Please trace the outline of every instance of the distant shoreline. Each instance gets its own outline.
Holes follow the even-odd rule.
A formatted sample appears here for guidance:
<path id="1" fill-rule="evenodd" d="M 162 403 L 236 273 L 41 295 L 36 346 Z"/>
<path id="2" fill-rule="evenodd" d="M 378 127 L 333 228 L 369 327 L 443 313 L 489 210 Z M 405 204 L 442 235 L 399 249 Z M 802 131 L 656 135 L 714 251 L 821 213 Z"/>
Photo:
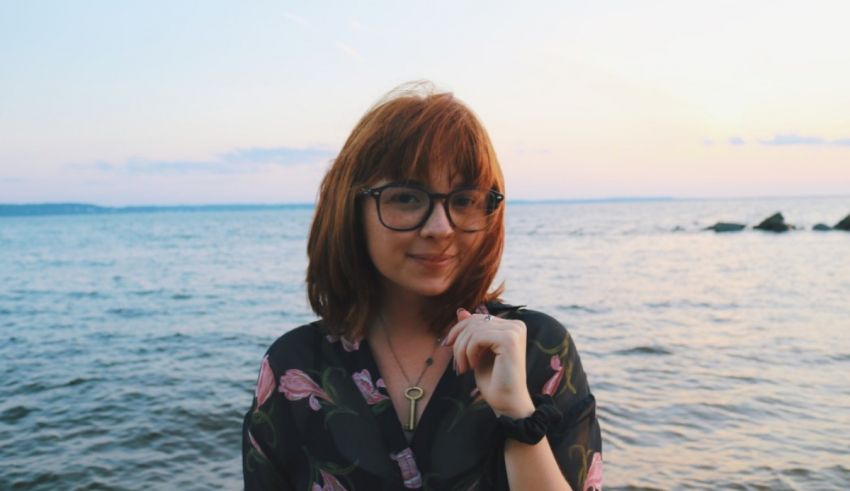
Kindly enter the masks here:
<path id="1" fill-rule="evenodd" d="M 311 209 L 316 205 L 312 203 L 247 204 L 164 205 L 106 206 L 84 203 L 36 203 L 32 204 L 0 204 L 0 217 L 79 215 L 96 215 L 119 214 L 177 212 L 261 211 L 272 210 Z M 840 198 L 844 196 L 794 196 L 736 197 L 706 197 L 702 198 L 658 196 L 659 197 L 625 197 L 566 199 L 548 199 L 538 200 L 524 199 L 508 200 L 509 205 L 585 204 L 626 203 L 649 202 L 737 200 L 806 199 Z"/>
<path id="2" fill-rule="evenodd" d="M 52 204 L 27 204 L 23 205 L 7 204 L 0 204 L 0 217 L 27 216 L 87 215 L 131 214 L 138 213 L 187 212 L 235 211 L 251 211 L 289 209 L 312 209 L 314 204 L 286 204 L 264 205 L 251 204 L 237 205 L 209 205 L 137 206 L 113 207 L 79 203 L 56 203 Z"/>
<path id="3" fill-rule="evenodd" d="M 36 204 L 0 204 L 0 217 L 23 216 L 89 215 L 147 213 L 180 212 L 259 211 L 268 210 L 312 209 L 315 205 L 311 203 L 269 204 L 229 204 L 187 205 L 153 205 L 113 207 L 82 203 L 40 203 Z M 509 204 L 551 204 L 574 203 L 627 202 L 648 201 L 671 201 L 672 197 L 626 198 L 559 200 L 511 200 Z"/>

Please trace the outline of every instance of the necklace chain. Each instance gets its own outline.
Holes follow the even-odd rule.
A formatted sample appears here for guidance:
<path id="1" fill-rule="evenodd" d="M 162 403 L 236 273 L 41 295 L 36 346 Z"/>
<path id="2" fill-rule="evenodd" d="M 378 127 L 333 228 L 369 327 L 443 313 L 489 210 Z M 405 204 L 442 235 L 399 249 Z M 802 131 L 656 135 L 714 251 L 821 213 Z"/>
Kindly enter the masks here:
<path id="1" fill-rule="evenodd" d="M 437 338 L 430 356 L 426 359 L 425 364 L 415 383 L 411 383 L 410 379 L 405 371 L 403 366 L 392 345 L 387 327 L 382 315 L 380 317 L 381 327 L 384 332 L 388 347 L 403 376 L 409 385 L 403 392 L 404 397 L 409 401 L 409 409 L 407 422 L 402 424 L 402 429 L 407 432 L 414 432 L 416 428 L 417 418 L 417 401 L 425 395 L 425 390 L 419 385 L 426 371 L 433 363 L 433 358 L 440 345 L 441 338 Z"/>
<path id="2" fill-rule="evenodd" d="M 394 349 L 391 342 L 386 324 L 381 316 L 382 329 L 390 351 L 393 357 L 401 371 L 409 386 L 419 386 L 420 383 L 426 371 L 433 363 L 433 358 L 440 345 L 441 338 L 437 338 L 433 349 L 430 355 L 425 361 L 425 365 L 421 371 L 415 383 L 412 383 Z"/>

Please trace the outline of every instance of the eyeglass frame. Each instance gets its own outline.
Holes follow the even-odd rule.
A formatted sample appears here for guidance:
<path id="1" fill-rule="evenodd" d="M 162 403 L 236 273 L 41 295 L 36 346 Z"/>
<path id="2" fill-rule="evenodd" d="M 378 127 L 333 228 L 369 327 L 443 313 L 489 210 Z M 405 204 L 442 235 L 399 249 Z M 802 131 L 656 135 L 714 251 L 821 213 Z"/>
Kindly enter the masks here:
<path id="1" fill-rule="evenodd" d="M 487 214 L 488 216 L 495 212 L 499 205 L 505 198 L 504 194 L 492 189 L 486 191 L 472 187 L 464 187 L 453 190 L 448 193 L 433 193 L 421 186 L 396 182 L 373 188 L 362 188 L 357 194 L 358 197 L 363 196 L 370 196 L 375 199 L 376 209 L 380 223 L 388 229 L 400 232 L 404 232 L 416 230 L 422 227 L 428 220 L 433 212 L 436 200 L 442 200 L 446 217 L 453 229 L 458 229 L 467 233 L 473 233 L 483 230 L 487 226 L 474 230 L 465 230 L 457 226 L 452 219 L 449 207 L 449 198 L 454 194 L 466 191 L 485 191 L 493 201 L 492 208 Z M 397 228 L 391 227 L 384 222 L 381 211 L 380 201 L 380 197 L 383 191 L 390 188 L 412 188 L 421 191 L 427 195 L 429 199 L 429 206 L 421 221 L 413 227 L 405 228 Z"/>

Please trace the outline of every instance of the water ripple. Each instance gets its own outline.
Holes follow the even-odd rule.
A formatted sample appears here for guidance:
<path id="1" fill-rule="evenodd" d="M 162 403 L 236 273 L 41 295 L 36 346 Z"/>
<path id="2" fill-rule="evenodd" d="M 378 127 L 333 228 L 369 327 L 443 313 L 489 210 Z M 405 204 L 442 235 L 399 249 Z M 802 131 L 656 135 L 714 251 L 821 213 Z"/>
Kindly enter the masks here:
<path id="1" fill-rule="evenodd" d="M 672 351 L 660 346 L 639 346 L 631 348 L 615 351 L 614 354 L 623 355 L 671 355 L 674 353 Z"/>

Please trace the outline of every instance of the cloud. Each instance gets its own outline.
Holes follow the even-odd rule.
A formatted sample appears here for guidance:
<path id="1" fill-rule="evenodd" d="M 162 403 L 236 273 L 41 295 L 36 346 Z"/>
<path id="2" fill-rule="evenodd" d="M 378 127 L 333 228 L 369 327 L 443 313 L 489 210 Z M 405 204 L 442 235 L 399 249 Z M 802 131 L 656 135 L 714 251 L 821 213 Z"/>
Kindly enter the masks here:
<path id="1" fill-rule="evenodd" d="M 817 146 L 850 146 L 850 138 L 843 138 L 832 140 L 828 140 L 820 137 L 810 136 L 802 136 L 794 134 L 778 134 L 769 140 L 761 140 L 760 143 L 769 146 L 789 146 L 794 145 Z"/>
<path id="2" fill-rule="evenodd" d="M 366 32 L 368 30 L 366 26 L 357 19 L 349 19 L 349 27 L 351 31 L 358 33 Z"/>
<path id="3" fill-rule="evenodd" d="M 702 143 L 706 146 L 712 146 L 715 144 L 714 140 L 708 139 L 704 139 Z"/>
<path id="4" fill-rule="evenodd" d="M 364 61 L 363 57 L 357 50 L 350 46 L 346 44 L 341 42 L 337 42 L 336 44 L 339 49 L 348 56 L 353 59 L 360 62 Z"/>
<path id="5" fill-rule="evenodd" d="M 253 147 L 255 148 L 236 149 L 221 155 L 221 161 L 234 164 L 247 163 L 271 164 L 284 165 L 289 165 L 309 162 L 310 163 L 328 159 L 332 155 L 328 149 L 315 147 L 309 148 L 297 148 L 283 147 L 269 148 Z"/>
<path id="6" fill-rule="evenodd" d="M 221 154 L 216 158 L 206 161 L 180 160 L 151 160 L 140 158 L 131 158 L 119 164 L 102 161 L 66 164 L 66 168 L 77 171 L 92 171 L 104 173 L 118 173 L 142 175 L 169 174 L 243 174 L 254 173 L 271 166 L 311 165 L 325 162 L 333 156 L 333 152 L 325 148 L 319 147 L 298 148 L 284 147 L 274 147 L 268 148 L 255 147 L 237 149 Z"/>
<path id="7" fill-rule="evenodd" d="M 743 145 L 746 143 L 745 140 L 740 137 L 736 136 L 734 136 L 729 138 L 728 143 L 731 145 Z"/>
<path id="8" fill-rule="evenodd" d="M 295 14 L 288 12 L 284 12 L 283 16 L 291 21 L 292 21 L 301 25 L 306 26 L 310 24 L 302 17 Z"/>

